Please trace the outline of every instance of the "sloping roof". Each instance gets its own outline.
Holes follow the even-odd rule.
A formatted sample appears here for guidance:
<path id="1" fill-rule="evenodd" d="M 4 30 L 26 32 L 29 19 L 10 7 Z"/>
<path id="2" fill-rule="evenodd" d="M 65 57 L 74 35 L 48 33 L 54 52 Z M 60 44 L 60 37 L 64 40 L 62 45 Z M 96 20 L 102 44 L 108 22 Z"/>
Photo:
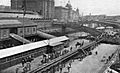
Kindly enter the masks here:
<path id="1" fill-rule="evenodd" d="M 60 36 L 62 37 L 58 37 L 48 40 L 41 41 L 32 43 L 19 46 L 17 46 L 10 48 L 0 50 L 0 58 L 2 58 L 10 56 L 24 52 L 36 49 L 37 48 L 38 48 L 50 45 L 55 46 L 63 43 L 61 42 L 66 40 L 70 39 L 65 36 Z"/>
<path id="2" fill-rule="evenodd" d="M 65 36 L 63 36 L 59 37 L 53 38 L 49 40 L 49 44 L 60 42 L 68 40 L 69 38 Z"/>
<path id="3" fill-rule="evenodd" d="M 51 43 L 48 45 L 52 46 L 55 46 L 63 44 L 63 42 L 57 42 L 55 43 Z"/>
<path id="4" fill-rule="evenodd" d="M 12 33 L 11 32 L 10 36 L 15 39 L 21 41 L 19 42 L 28 43 L 32 43 L 30 41 L 16 34 Z"/>
<path id="5" fill-rule="evenodd" d="M 11 17 L 14 18 L 12 17 L 17 18 L 23 18 L 23 16 L 23 14 L 11 13 L 0 13 L 0 18 L 6 17 L 11 18 Z M 35 14 L 25 14 L 24 18 L 25 17 L 26 18 L 44 18 L 42 16 Z"/>
<path id="6" fill-rule="evenodd" d="M 0 20 L 0 25 L 13 24 L 21 24 L 21 22 L 17 20 Z"/>
<path id="7" fill-rule="evenodd" d="M 31 50 L 42 47 L 49 45 L 46 43 L 45 42 L 49 41 L 47 40 L 43 40 L 45 41 L 41 41 L 32 43 L 19 46 L 14 47 L 1 50 L 0 51 L 0 58 L 1 58 L 13 55 L 21 53 L 27 51 Z"/>

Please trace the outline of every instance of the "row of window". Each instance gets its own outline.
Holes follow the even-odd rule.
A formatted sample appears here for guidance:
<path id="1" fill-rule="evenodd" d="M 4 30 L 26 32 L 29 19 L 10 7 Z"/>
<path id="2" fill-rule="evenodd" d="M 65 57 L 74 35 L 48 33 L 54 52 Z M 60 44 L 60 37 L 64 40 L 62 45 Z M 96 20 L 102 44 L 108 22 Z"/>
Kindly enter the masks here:
<path id="1" fill-rule="evenodd" d="M 0 39 L 9 38 L 10 30 L 8 29 L 1 29 L 0 32 Z M 24 33 L 25 35 L 36 34 L 36 27 L 27 27 L 24 29 Z M 19 35 L 23 35 L 23 28 L 18 28 L 17 33 Z"/>
<path id="2" fill-rule="evenodd" d="M 25 28 L 24 29 L 24 34 L 27 35 L 32 34 L 36 34 L 36 27 L 27 27 Z M 18 28 L 18 35 L 23 35 L 23 28 Z"/>

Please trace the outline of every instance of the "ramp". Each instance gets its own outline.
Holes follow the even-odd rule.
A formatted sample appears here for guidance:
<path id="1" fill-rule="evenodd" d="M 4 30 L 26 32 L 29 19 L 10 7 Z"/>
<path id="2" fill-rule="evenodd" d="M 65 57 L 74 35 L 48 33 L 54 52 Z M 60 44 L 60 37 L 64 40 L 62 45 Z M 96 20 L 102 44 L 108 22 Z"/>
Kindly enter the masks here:
<path id="1" fill-rule="evenodd" d="M 41 37 L 48 39 L 55 38 L 57 36 L 52 35 L 39 31 L 37 31 L 37 34 Z"/>
<path id="2" fill-rule="evenodd" d="M 10 37 L 12 37 L 14 39 L 26 44 L 27 43 L 32 43 L 30 41 L 16 34 L 12 33 L 11 32 Z"/>

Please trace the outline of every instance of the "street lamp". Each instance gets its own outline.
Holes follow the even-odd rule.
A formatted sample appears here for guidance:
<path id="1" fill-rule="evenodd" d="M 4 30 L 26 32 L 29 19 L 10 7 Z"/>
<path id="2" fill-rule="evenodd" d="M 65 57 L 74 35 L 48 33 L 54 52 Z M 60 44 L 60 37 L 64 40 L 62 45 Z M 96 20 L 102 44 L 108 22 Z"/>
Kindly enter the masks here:
<path id="1" fill-rule="evenodd" d="M 23 9 L 23 39 L 24 37 L 25 33 L 24 30 L 25 32 L 24 27 L 24 17 L 26 13 L 26 0 L 23 0 L 22 11 Z M 24 45 L 24 40 L 23 43 Z"/>

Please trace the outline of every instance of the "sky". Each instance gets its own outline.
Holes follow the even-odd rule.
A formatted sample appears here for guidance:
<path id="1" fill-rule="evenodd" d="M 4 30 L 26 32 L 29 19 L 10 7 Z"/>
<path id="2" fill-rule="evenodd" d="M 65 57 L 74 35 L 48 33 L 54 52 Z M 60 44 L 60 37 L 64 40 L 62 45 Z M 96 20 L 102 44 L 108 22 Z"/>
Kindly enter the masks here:
<path id="1" fill-rule="evenodd" d="M 80 12 L 80 14 L 84 13 L 82 14 L 87 15 L 90 13 L 93 15 L 103 14 L 110 15 L 120 15 L 120 0 L 70 0 L 71 4 L 73 8 L 74 10 L 74 8 L 78 8 Z M 68 1 L 69 0 L 55 0 L 55 5 L 58 6 L 65 6 Z M 0 0 L 0 6 L 1 4 L 4 5 L 10 6 L 10 0 Z"/>

